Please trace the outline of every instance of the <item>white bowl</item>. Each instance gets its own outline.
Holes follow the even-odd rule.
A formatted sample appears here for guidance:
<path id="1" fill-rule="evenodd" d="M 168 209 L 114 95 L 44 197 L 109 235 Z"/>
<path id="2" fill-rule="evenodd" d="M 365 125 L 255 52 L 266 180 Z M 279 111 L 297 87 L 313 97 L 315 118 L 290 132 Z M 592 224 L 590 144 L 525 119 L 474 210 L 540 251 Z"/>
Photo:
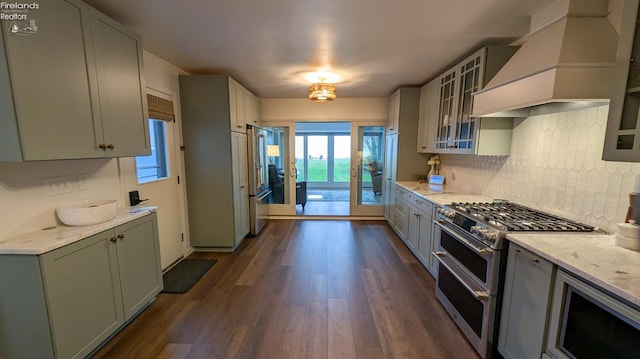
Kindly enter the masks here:
<path id="1" fill-rule="evenodd" d="M 633 238 L 627 237 L 616 233 L 615 238 L 615 244 L 618 246 L 632 250 L 636 251 L 640 251 L 640 238 Z"/>
<path id="2" fill-rule="evenodd" d="M 632 238 L 640 238 L 640 225 L 633 223 L 618 223 L 617 225 L 618 229 L 617 233 L 625 237 Z"/>
<path id="3" fill-rule="evenodd" d="M 72 226 L 84 226 L 102 223 L 112 219 L 117 215 L 117 200 L 111 200 L 93 201 L 85 200 L 76 202 L 66 203 L 55 209 L 57 214 L 62 223 Z"/>

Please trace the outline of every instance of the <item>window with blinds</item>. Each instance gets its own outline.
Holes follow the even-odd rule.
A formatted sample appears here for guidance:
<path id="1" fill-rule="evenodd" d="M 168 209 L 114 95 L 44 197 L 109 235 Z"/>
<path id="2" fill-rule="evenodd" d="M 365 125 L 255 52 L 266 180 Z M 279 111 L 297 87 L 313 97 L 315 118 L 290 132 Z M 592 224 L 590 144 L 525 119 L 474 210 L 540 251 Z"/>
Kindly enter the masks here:
<path id="1" fill-rule="evenodd" d="M 136 156 L 136 171 L 139 184 L 165 179 L 170 177 L 169 168 L 167 138 L 167 124 L 174 122 L 174 113 L 172 101 L 159 97 L 153 95 L 147 94 L 148 109 L 149 117 L 149 134 L 150 138 L 151 154 L 147 156 Z"/>

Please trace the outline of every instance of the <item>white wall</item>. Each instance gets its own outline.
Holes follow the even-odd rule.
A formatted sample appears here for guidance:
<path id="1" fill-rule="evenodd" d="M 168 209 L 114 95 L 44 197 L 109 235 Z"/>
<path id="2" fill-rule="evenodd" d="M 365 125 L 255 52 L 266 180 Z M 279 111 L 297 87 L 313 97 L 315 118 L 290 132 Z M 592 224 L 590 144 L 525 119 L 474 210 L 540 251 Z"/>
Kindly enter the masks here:
<path id="1" fill-rule="evenodd" d="M 640 163 L 606 162 L 601 160 L 608 110 L 608 105 L 592 108 L 515 120 L 511 152 L 511 156 L 483 156 L 441 155 L 442 164 L 440 173 L 445 175 L 448 184 L 495 198 L 502 198 L 560 215 L 615 232 L 615 224 L 624 220 L 628 204 L 628 194 L 636 189 L 640 173 Z"/>
<path id="2" fill-rule="evenodd" d="M 268 98 L 266 99 L 261 99 L 261 118 L 263 122 L 276 121 L 350 121 L 354 122 L 363 121 L 380 121 L 387 122 L 388 114 L 388 98 L 338 98 L 332 102 L 320 103 L 315 103 L 306 98 L 300 99 L 278 99 Z"/>
<path id="3" fill-rule="evenodd" d="M 55 207 L 66 202 L 87 199 L 116 199 L 120 197 L 118 170 L 116 160 L 95 159 L 89 160 L 54 161 L 18 163 L 0 162 L 0 238 L 21 234 L 56 225 Z M 42 180 L 46 177 L 70 176 L 68 193 L 49 197 L 45 196 Z M 77 178 L 77 174 L 88 174 L 86 190 L 80 190 Z"/>
<path id="4" fill-rule="evenodd" d="M 126 159 L 98 159 L 36 162 L 20 163 L 0 162 L 0 239 L 7 237 L 38 230 L 57 224 L 55 209 L 59 204 L 85 199 L 119 199 L 119 206 L 128 206 L 128 191 L 135 187 L 136 179 L 129 176 L 121 176 L 121 169 L 133 165 L 133 158 Z M 144 55 L 146 82 L 148 87 L 178 92 L 178 75 L 185 72 L 146 51 Z M 68 193 L 47 197 L 43 188 L 43 178 L 70 176 Z M 77 178 L 78 174 L 88 175 L 85 188 L 81 191 Z M 176 109 L 179 113 L 179 101 Z"/>

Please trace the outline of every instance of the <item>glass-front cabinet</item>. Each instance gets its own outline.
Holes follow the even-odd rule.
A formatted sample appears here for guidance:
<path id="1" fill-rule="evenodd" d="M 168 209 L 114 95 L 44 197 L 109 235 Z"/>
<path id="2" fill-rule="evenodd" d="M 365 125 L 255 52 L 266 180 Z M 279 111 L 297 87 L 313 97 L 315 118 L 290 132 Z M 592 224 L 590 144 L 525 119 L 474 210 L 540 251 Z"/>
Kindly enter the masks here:
<path id="1" fill-rule="evenodd" d="M 482 48 L 439 77 L 440 84 L 439 89 L 436 93 L 438 100 L 437 126 L 434 152 L 443 153 L 502 155 L 510 148 L 510 123 L 503 125 L 504 119 L 483 119 L 483 121 L 490 122 L 487 126 L 492 128 L 496 127 L 496 122 L 500 123 L 498 127 L 505 135 L 503 141 L 501 136 L 497 138 L 492 137 L 491 142 L 498 140 L 504 142 L 504 146 L 492 147 L 487 150 L 483 150 L 479 131 L 481 127 L 481 119 L 472 117 L 473 103 L 473 94 L 483 88 L 486 84 L 517 50 L 515 46 L 488 46 Z"/>
<path id="2" fill-rule="evenodd" d="M 638 122 L 640 107 L 640 36 L 638 18 L 638 0 L 625 1 L 617 53 L 613 92 L 610 104 L 603 155 L 603 160 L 635 162 L 640 162 L 640 126 Z"/>
<path id="3" fill-rule="evenodd" d="M 455 107 L 455 98 L 457 79 L 457 72 L 455 68 L 443 74 L 440 79 L 439 98 L 438 125 L 437 135 L 435 144 L 436 150 L 443 149 L 453 148 L 451 141 L 455 135 L 454 132 L 456 127 L 455 124 L 454 111 Z"/>
<path id="4" fill-rule="evenodd" d="M 483 69 L 485 54 L 484 48 L 441 76 L 440 94 L 439 127 L 436 143 L 436 152 L 445 152 L 470 153 L 474 153 L 474 141 L 476 133 L 476 119 L 471 116 L 473 100 L 472 94 L 481 88 L 480 84 L 483 78 Z"/>

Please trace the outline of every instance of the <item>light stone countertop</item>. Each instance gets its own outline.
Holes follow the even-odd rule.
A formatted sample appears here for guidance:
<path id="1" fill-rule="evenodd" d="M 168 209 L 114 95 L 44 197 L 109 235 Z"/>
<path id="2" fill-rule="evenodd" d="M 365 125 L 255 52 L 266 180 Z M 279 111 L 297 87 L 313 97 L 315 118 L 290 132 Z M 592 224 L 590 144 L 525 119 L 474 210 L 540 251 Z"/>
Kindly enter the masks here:
<path id="1" fill-rule="evenodd" d="M 555 234 L 511 233 L 507 235 L 507 239 L 544 258 L 573 274 L 602 288 L 640 307 L 640 253 L 615 245 L 615 235 L 593 234 Z"/>
<path id="2" fill-rule="evenodd" d="M 615 235 L 609 235 L 593 233 L 567 233 L 563 234 L 551 233 L 516 232 L 507 234 L 507 239 L 554 263 L 565 270 L 614 294 L 640 307 L 640 253 L 615 245 Z M 435 186 L 414 181 L 400 181 L 396 183 L 411 192 L 416 194 L 437 205 L 447 205 L 453 202 L 490 202 L 494 199 L 484 196 L 471 194 L 462 190 L 445 185 L 441 186 Z"/>
<path id="3" fill-rule="evenodd" d="M 157 207 L 150 206 L 148 207 L 140 207 L 120 209 L 116 217 L 109 221 L 94 225 L 88 226 L 73 226 L 59 225 L 50 229 L 44 229 L 12 237 L 0 239 L 0 254 L 37 255 L 45 253 L 62 247 L 93 235 L 110 229 L 157 211 Z"/>
<path id="4" fill-rule="evenodd" d="M 398 181 L 396 184 L 421 197 L 437 205 L 441 206 L 450 204 L 453 202 L 491 202 L 492 198 L 480 195 L 469 193 L 461 189 L 446 185 L 430 185 L 426 183 L 420 183 L 416 181 Z"/>

